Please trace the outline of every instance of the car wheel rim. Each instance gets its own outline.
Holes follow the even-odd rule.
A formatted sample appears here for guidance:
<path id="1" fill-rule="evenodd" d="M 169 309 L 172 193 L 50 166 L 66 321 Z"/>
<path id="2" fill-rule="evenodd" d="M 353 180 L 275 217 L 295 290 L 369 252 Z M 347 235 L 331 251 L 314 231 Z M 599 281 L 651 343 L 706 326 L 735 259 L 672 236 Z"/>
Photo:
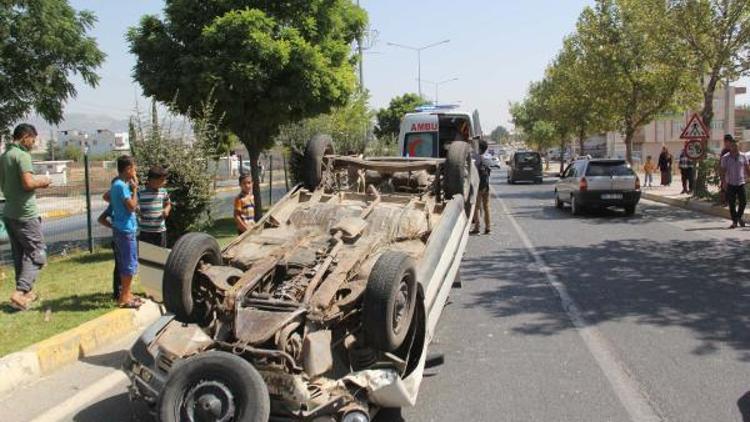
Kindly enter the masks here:
<path id="1" fill-rule="evenodd" d="M 225 422 L 236 419 L 236 413 L 235 400 L 230 388 L 225 383 L 215 380 L 203 380 L 198 383 L 186 393 L 181 405 L 181 413 L 185 415 L 187 420 L 194 422 Z"/>
<path id="2" fill-rule="evenodd" d="M 394 305 L 394 310 L 393 315 L 392 326 L 394 333 L 400 333 L 402 329 L 409 311 L 409 306 L 410 288 L 408 282 L 408 280 L 405 276 L 401 281 Z"/>

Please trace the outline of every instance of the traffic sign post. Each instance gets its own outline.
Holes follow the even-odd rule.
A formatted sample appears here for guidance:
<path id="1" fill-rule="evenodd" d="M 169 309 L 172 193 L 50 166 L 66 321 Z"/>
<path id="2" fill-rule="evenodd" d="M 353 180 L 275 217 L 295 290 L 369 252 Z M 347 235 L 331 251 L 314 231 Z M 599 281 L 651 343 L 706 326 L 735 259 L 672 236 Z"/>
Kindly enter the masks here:
<path id="1" fill-rule="evenodd" d="M 698 113 L 694 113 L 689 120 L 685 128 L 679 137 L 686 140 L 684 150 L 688 158 L 694 161 L 698 161 L 702 160 L 706 157 L 707 147 L 707 141 L 710 137 L 710 132 L 704 123 L 701 117 Z"/>

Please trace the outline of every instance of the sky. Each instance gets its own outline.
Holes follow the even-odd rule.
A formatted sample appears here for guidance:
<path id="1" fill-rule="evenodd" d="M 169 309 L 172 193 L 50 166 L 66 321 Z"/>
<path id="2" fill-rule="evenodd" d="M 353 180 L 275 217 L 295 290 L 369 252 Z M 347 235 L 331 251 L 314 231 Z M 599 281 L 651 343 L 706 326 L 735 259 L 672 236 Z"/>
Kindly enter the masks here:
<path id="1" fill-rule="evenodd" d="M 365 85 L 371 94 L 371 106 L 377 108 L 386 106 L 392 97 L 418 91 L 417 52 L 387 45 L 393 43 L 419 47 L 446 40 L 450 42 L 422 51 L 422 80 L 429 81 L 457 80 L 440 86 L 439 99 L 441 103 L 459 103 L 466 110 L 478 109 L 484 131 L 489 132 L 497 125 L 510 126 L 509 102 L 522 100 L 529 83 L 542 78 L 546 67 L 561 48 L 563 37 L 572 33 L 578 16 L 585 6 L 593 4 L 593 0 L 466 0 L 459 2 L 452 0 L 361 0 L 361 6 L 368 11 L 375 42 L 365 55 L 364 76 Z M 116 118 L 126 118 L 133 112 L 136 100 L 145 102 L 131 76 L 135 59 L 129 52 L 124 36 L 128 27 L 136 25 L 143 14 L 159 14 L 164 5 L 162 0 L 70 0 L 74 8 L 92 10 L 99 19 L 92 33 L 108 57 L 99 72 L 102 78 L 98 87 L 92 89 L 78 80 L 78 97 L 69 102 L 65 111 L 92 114 L 103 114 Z M 431 100 L 435 95 L 435 86 L 423 81 L 423 94 Z M 738 98 L 738 103 L 746 102 Z"/>

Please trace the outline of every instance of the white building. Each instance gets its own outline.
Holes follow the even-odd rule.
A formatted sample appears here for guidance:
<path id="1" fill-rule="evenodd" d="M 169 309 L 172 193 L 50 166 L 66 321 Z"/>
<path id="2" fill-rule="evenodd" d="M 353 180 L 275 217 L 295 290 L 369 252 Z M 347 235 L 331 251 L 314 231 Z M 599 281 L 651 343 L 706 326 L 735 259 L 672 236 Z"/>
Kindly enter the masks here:
<path id="1" fill-rule="evenodd" d="M 98 129 L 95 133 L 91 134 L 83 131 L 75 130 L 66 130 L 58 132 L 58 145 L 63 148 L 74 146 L 82 149 L 88 147 L 89 154 L 93 156 L 103 155 L 115 152 L 120 152 L 124 153 L 130 150 L 129 138 L 128 133 L 116 133 L 106 129 Z"/>

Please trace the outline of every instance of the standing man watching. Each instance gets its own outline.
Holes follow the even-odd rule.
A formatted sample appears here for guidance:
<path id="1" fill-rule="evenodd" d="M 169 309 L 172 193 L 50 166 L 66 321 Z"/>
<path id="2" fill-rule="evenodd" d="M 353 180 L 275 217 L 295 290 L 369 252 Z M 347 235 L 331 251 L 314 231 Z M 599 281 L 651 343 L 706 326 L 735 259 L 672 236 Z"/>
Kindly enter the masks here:
<path id="1" fill-rule="evenodd" d="M 743 154 L 740 154 L 737 142 L 733 141 L 731 144 L 729 153 L 721 157 L 720 166 L 720 171 L 721 179 L 725 185 L 727 199 L 729 203 L 730 214 L 733 222 L 729 229 L 735 229 L 739 223 L 740 227 L 746 227 L 743 218 L 744 211 L 746 204 L 746 196 L 744 187 L 747 178 L 750 173 L 750 164 L 747 157 Z"/>
<path id="2" fill-rule="evenodd" d="M 490 220 L 489 195 L 489 185 L 491 169 L 491 162 L 485 155 L 488 148 L 488 143 L 482 139 L 479 142 L 479 155 L 476 163 L 479 176 L 479 183 L 477 197 L 476 208 L 473 221 L 474 227 L 469 234 L 479 234 L 480 230 L 480 211 L 483 216 L 485 225 L 485 234 L 491 234 Z"/>
<path id="3" fill-rule="evenodd" d="M 679 166 L 681 174 L 682 189 L 681 194 L 688 194 L 692 193 L 693 189 L 693 172 L 694 166 L 693 162 L 687 155 L 686 151 L 683 149 L 680 154 L 679 161 Z"/>
<path id="4" fill-rule="evenodd" d="M 33 125 L 23 123 L 17 126 L 13 133 L 13 142 L 8 144 L 5 152 L 0 157 L 0 187 L 6 200 L 3 218 L 9 237 L 14 264 L 16 288 L 10 299 L 12 308 L 22 311 L 27 310 L 32 302 L 37 299 L 37 295 L 32 291 L 39 271 L 46 263 L 46 248 L 41 227 L 41 219 L 38 212 L 35 194 L 36 189 L 48 188 L 51 183 L 50 178 L 43 176 L 35 177 L 29 151 L 36 142 L 37 132 Z"/>

